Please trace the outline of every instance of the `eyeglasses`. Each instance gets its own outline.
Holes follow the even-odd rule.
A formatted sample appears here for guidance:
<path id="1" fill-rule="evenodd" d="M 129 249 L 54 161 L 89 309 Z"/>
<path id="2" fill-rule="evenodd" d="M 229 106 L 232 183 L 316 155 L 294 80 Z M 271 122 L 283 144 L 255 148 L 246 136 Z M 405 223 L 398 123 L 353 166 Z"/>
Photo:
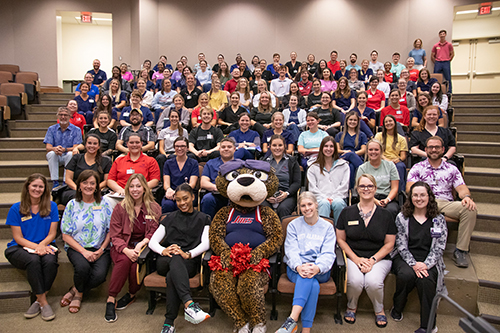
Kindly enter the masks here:
<path id="1" fill-rule="evenodd" d="M 433 149 L 438 150 L 444 147 L 442 146 L 427 146 L 426 148 L 430 150 L 435 150 Z"/>
<path id="2" fill-rule="evenodd" d="M 423 199 L 428 197 L 428 195 L 427 194 L 419 195 L 414 195 L 416 194 L 412 195 L 412 199 Z"/>
<path id="3" fill-rule="evenodd" d="M 174 148 L 177 149 L 187 148 L 187 146 L 186 145 L 182 145 L 178 146 L 180 145 L 175 145 Z"/>
<path id="4" fill-rule="evenodd" d="M 371 185 L 359 185 L 358 188 L 362 190 L 372 190 L 376 187 L 375 186 L 370 184 Z"/>

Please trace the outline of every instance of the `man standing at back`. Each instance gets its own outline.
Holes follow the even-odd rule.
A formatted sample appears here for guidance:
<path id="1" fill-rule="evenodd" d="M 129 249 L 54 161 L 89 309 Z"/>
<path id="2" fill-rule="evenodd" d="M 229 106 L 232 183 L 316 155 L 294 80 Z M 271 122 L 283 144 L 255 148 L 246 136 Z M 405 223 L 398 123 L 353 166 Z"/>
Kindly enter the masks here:
<path id="1" fill-rule="evenodd" d="M 448 87 L 448 92 L 451 93 L 452 91 L 451 72 L 451 68 L 450 64 L 454 57 L 454 52 L 453 45 L 449 42 L 446 41 L 447 34 L 446 30 L 440 30 L 439 35 L 440 41 L 433 46 L 431 54 L 431 58 L 434 63 L 434 73 L 442 73 L 445 80 L 449 83 Z"/>
<path id="2" fill-rule="evenodd" d="M 93 69 L 89 70 L 90 71 L 86 72 L 91 74 L 93 78 L 93 82 L 92 83 L 97 86 L 101 86 L 105 83 L 107 79 L 107 75 L 104 71 L 100 70 L 100 61 L 96 58 L 93 62 Z"/>

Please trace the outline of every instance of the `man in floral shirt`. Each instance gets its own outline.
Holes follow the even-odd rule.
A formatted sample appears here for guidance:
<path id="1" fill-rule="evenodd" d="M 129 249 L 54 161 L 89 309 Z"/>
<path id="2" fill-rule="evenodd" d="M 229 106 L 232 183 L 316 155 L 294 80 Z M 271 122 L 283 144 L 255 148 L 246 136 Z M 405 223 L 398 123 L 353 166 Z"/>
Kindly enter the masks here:
<path id="1" fill-rule="evenodd" d="M 428 158 L 412 167 L 408 175 L 407 188 L 407 193 L 414 183 L 418 181 L 423 181 L 430 185 L 436 198 L 438 205 L 439 211 L 446 216 L 459 220 L 459 224 L 457 242 L 453 257 L 456 266 L 464 268 L 468 267 L 467 255 L 469 247 L 470 239 L 476 223 L 477 211 L 476 205 L 472 199 L 469 190 L 465 184 L 461 174 L 455 166 L 447 162 L 447 158 L 443 158 L 445 148 L 443 140 L 440 137 L 434 136 L 427 139 L 425 148 Z M 454 201 L 452 189 L 455 189 L 461 201 Z"/>

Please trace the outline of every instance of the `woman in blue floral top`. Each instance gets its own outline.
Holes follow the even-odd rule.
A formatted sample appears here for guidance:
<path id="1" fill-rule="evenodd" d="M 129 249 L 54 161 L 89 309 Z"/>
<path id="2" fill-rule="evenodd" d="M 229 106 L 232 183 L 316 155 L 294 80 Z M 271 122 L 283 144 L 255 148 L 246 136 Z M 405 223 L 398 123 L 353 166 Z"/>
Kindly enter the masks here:
<path id="1" fill-rule="evenodd" d="M 433 300 L 436 292 L 447 292 L 444 283 L 444 271 L 443 252 L 446 246 L 447 234 L 447 226 L 444 216 L 439 213 L 435 197 L 429 185 L 420 181 L 413 184 L 410 189 L 409 197 L 396 219 L 397 232 L 392 270 L 396 277 L 396 291 L 393 298 L 394 305 L 391 311 L 391 317 L 396 321 L 401 321 L 403 317 L 403 311 L 407 301 L 409 293 L 416 287 L 420 301 L 420 327 L 414 333 L 426 333 Z M 434 316 L 432 332 L 437 332 Z"/>
<path id="2" fill-rule="evenodd" d="M 83 294 L 103 283 L 106 277 L 111 260 L 108 248 L 110 241 L 109 228 L 112 211 L 106 199 L 101 197 L 99 186 L 99 176 L 94 170 L 86 170 L 81 173 L 76 182 L 77 191 L 75 198 L 68 203 L 64 212 L 61 224 L 62 237 L 65 242 L 65 247 L 69 259 L 74 267 L 74 285 L 60 301 L 62 307 L 69 305 L 69 312 L 76 313 L 80 310 L 81 302 Z"/>

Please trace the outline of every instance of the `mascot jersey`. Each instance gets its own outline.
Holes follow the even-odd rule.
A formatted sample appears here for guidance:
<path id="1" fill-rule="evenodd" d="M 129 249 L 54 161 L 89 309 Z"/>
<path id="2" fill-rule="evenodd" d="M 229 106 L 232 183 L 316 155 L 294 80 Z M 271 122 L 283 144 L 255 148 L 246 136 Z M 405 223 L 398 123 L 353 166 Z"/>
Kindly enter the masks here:
<path id="1" fill-rule="evenodd" d="M 239 211 L 234 208 L 230 211 L 227 223 L 225 242 L 231 247 L 236 243 L 248 244 L 253 249 L 265 241 L 266 237 L 263 230 L 260 212 L 260 207 L 258 206 L 255 210 L 245 213 Z"/>

